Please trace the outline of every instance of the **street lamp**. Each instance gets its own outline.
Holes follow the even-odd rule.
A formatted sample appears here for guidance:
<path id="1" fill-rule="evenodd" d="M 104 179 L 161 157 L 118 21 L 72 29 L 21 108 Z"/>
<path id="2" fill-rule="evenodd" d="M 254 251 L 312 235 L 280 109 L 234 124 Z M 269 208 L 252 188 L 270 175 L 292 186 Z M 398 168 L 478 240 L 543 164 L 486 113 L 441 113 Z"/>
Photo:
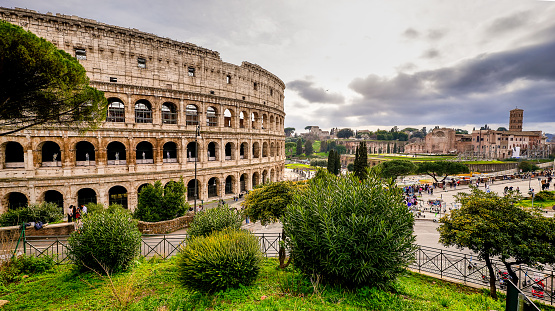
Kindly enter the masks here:
<path id="1" fill-rule="evenodd" d="M 198 190 L 197 169 L 197 164 L 199 155 L 198 144 L 198 139 L 200 136 L 200 124 L 198 124 L 196 128 L 195 139 L 195 158 L 194 169 L 195 171 L 194 176 L 195 180 L 194 187 L 194 214 L 196 214 L 197 210 L 197 194 Z"/>

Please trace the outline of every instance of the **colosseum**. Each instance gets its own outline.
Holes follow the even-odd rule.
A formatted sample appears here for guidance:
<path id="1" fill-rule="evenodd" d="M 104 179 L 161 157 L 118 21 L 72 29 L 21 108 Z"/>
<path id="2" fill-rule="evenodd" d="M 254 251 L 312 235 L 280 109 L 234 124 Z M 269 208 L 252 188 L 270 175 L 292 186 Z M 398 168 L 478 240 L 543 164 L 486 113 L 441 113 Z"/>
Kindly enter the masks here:
<path id="1" fill-rule="evenodd" d="M 195 174 L 198 182 L 197 198 L 204 201 L 234 196 L 251 189 L 258 184 L 282 179 L 284 170 L 284 83 L 275 75 L 255 64 L 244 62 L 239 66 L 222 61 L 218 52 L 132 29 L 108 25 L 88 19 L 51 13 L 41 14 L 31 10 L 0 8 L 0 18 L 46 39 L 77 58 L 87 71 L 92 86 L 104 92 L 108 102 L 107 118 L 99 128 L 83 133 L 51 127 L 32 128 L 0 137 L 0 212 L 29 203 L 54 202 L 61 206 L 91 202 L 107 204 L 118 203 L 130 209 L 136 208 L 139 190 L 145 185 L 160 179 L 163 184 L 182 177 L 187 187 L 187 198 L 190 202 L 195 196 Z"/>

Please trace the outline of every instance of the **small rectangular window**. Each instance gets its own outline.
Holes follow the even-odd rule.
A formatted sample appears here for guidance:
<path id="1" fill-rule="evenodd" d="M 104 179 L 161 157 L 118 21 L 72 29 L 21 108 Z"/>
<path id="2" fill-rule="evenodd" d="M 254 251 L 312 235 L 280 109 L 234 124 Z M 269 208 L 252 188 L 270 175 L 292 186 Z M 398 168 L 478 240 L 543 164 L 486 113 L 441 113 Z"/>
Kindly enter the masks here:
<path id="1" fill-rule="evenodd" d="M 117 78 L 115 77 L 110 77 L 110 82 L 117 82 Z"/>
<path id="2" fill-rule="evenodd" d="M 190 77 L 194 77 L 195 75 L 195 68 L 191 67 L 188 67 L 188 74 Z"/>
<path id="3" fill-rule="evenodd" d="M 257 90 L 258 88 L 258 86 L 256 82 L 254 82 L 253 86 L 254 90 Z"/>
<path id="4" fill-rule="evenodd" d="M 86 60 L 86 50 L 84 49 L 75 49 L 75 57 L 79 60 Z"/>
<path id="5" fill-rule="evenodd" d="M 140 68 L 144 68 L 142 69 L 146 68 L 146 59 L 144 58 L 138 58 L 138 67 Z"/>
<path id="6" fill-rule="evenodd" d="M 215 94 L 215 92 L 211 90 L 209 93 L 213 95 Z"/>
<path id="7" fill-rule="evenodd" d="M 227 74 L 226 79 L 227 84 L 231 84 L 231 77 L 232 76 L 228 75 Z"/>

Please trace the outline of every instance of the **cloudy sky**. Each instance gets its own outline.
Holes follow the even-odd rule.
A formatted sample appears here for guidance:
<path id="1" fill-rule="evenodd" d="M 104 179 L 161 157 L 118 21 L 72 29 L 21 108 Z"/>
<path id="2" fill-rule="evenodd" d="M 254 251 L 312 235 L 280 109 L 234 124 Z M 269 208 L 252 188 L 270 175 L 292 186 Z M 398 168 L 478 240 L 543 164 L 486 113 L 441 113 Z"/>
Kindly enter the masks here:
<path id="1" fill-rule="evenodd" d="M 524 130 L 540 130 L 555 134 L 555 1 L 523 0 L 417 0 L 281 0 L 277 1 L 257 0 L 160 0 L 101 0 L 85 1 L 63 0 L 2 0 L 0 6 L 28 8 L 43 13 L 49 12 L 76 15 L 119 26 L 128 27 L 185 42 L 190 42 L 219 52 L 224 61 L 239 65 L 245 60 L 260 65 L 282 79 L 287 85 L 285 96 L 286 127 L 293 127 L 302 133 L 306 125 L 318 125 L 324 129 L 348 127 L 369 130 L 425 126 L 429 129 L 437 126 L 468 129 L 488 124 L 491 128 L 508 127 L 509 110 L 516 107 L 524 109 Z"/>

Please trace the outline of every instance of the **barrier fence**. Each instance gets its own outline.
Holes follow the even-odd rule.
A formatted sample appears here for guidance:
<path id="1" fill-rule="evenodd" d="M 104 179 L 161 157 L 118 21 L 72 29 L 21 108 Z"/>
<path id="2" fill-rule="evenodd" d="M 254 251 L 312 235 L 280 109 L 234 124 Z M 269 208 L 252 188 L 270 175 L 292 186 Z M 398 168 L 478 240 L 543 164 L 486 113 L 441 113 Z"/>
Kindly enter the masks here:
<path id="1" fill-rule="evenodd" d="M 415 261 L 408 267 L 414 271 L 430 273 L 437 275 L 441 278 L 447 278 L 465 283 L 475 284 L 489 287 L 489 272 L 484 261 L 478 260 L 474 254 L 446 250 L 423 246 L 419 246 L 415 254 Z M 517 286 L 526 296 L 548 303 L 554 303 L 554 270 L 534 268 L 523 265 L 512 267 L 518 278 Z M 52 236 L 48 237 L 26 237 L 15 252 L 39 257 L 44 256 L 53 256 L 58 264 L 65 264 L 71 262 L 67 254 L 68 236 Z M 187 236 L 183 234 L 168 234 L 164 235 L 143 235 L 140 250 L 140 255 L 148 258 L 155 257 L 166 259 L 177 254 L 180 247 L 184 245 Z M 261 249 L 266 257 L 277 257 L 281 238 L 281 233 L 253 233 L 258 237 Z M 505 290 L 509 276 L 503 263 L 496 260 L 492 260 L 498 290 Z"/>

